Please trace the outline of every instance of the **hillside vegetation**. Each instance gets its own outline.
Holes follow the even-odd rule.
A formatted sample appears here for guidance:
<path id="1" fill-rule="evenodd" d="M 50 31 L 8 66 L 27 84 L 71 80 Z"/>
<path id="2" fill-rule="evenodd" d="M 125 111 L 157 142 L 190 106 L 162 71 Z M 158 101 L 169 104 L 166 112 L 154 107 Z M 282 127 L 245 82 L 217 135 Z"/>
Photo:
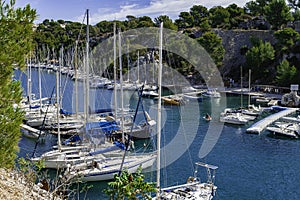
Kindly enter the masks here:
<path id="1" fill-rule="evenodd" d="M 179 32 L 197 40 L 207 51 L 211 56 L 219 68 L 224 79 L 233 78 L 239 80 L 239 74 L 238 70 L 243 65 L 245 73 L 252 68 L 254 83 L 265 84 L 267 83 L 282 86 L 287 86 L 291 83 L 300 83 L 296 78 L 300 75 L 299 33 L 295 29 L 299 24 L 300 16 L 299 5 L 299 1 L 289 0 L 289 4 L 286 4 L 285 0 L 257 0 L 250 1 L 242 8 L 233 3 L 227 7 L 217 6 L 209 9 L 201 5 L 195 5 L 191 7 L 189 12 L 183 12 L 179 13 L 178 18 L 173 21 L 166 15 L 158 16 L 153 20 L 147 16 L 137 17 L 129 15 L 124 21 L 102 21 L 89 27 L 90 33 L 90 45 L 92 49 L 105 39 L 112 36 L 113 32 L 113 24 L 116 23 L 118 28 L 122 31 L 144 27 L 158 27 L 160 22 L 164 22 L 164 27 Z M 58 59 L 59 51 L 63 45 L 65 51 L 75 48 L 75 44 L 78 44 L 79 48 L 84 49 L 86 25 L 76 22 L 60 20 L 55 21 L 47 19 L 37 26 L 34 36 L 36 47 L 35 53 L 40 61 L 47 59 Z M 193 67 L 183 59 L 176 55 L 171 55 L 173 59 L 164 61 L 184 75 L 194 76 L 194 79 L 200 79 Z M 130 59 L 137 59 L 136 52 L 130 52 Z M 124 70 L 128 69 L 127 59 L 123 59 Z M 145 53 L 150 50 L 144 49 L 140 53 Z"/>

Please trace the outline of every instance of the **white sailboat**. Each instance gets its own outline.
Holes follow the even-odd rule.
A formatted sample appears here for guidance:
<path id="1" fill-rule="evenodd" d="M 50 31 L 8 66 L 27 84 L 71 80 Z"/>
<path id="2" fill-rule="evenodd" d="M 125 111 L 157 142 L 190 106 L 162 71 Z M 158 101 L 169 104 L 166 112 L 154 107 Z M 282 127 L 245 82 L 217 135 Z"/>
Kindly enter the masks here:
<path id="1" fill-rule="evenodd" d="M 261 114 L 262 113 L 262 109 L 259 107 L 254 106 L 256 105 L 251 105 L 250 102 L 250 88 L 251 74 L 251 70 L 249 70 L 249 93 L 248 104 L 247 108 L 243 108 L 243 100 L 242 75 L 242 67 L 241 70 L 241 103 L 240 108 L 235 109 L 227 108 L 220 114 L 220 121 L 226 123 L 232 124 L 243 125 L 247 123 L 249 121 L 255 120 L 257 116 Z"/>
<path id="2" fill-rule="evenodd" d="M 121 157 L 104 157 L 100 159 L 94 159 L 88 162 L 86 162 L 76 165 L 69 169 L 69 173 L 67 173 L 67 179 L 79 179 L 82 181 L 90 182 L 91 181 L 99 181 L 110 180 L 114 178 L 114 175 L 120 173 L 120 167 L 123 161 Z M 144 169 L 152 166 L 156 158 L 155 154 L 144 154 L 140 155 L 132 155 L 126 156 L 123 166 L 125 168 L 131 173 L 135 173 L 140 165 Z"/>
<path id="3" fill-rule="evenodd" d="M 165 188 L 160 188 L 160 154 L 161 132 L 161 102 L 162 68 L 162 33 L 163 25 L 161 22 L 160 31 L 160 57 L 158 79 L 159 94 L 158 105 L 157 128 L 157 169 L 157 183 L 156 187 L 158 188 L 156 195 L 153 199 L 160 200 L 170 200 L 174 199 L 179 200 L 191 199 L 196 200 L 210 200 L 214 197 L 217 188 L 214 184 L 215 175 L 215 171 L 218 167 L 199 162 L 196 163 L 196 166 L 200 166 L 206 168 L 208 174 L 208 178 L 207 182 L 201 182 L 197 177 L 196 172 L 193 177 L 189 177 L 186 184 L 178 185 Z"/>
<path id="4" fill-rule="evenodd" d="M 99 181 L 113 179 L 115 174 L 119 173 L 121 171 L 120 166 L 126 167 L 130 173 L 135 173 L 140 165 L 144 169 L 152 166 L 156 158 L 156 153 L 142 154 L 131 154 L 124 157 L 122 155 L 124 154 L 115 154 L 115 156 L 110 155 L 105 155 L 102 150 L 92 153 L 90 154 L 94 156 L 94 159 L 84 162 L 70 166 L 67 171 L 66 175 L 67 179 L 75 179 L 77 178 L 83 181 Z M 122 129 L 122 140 L 123 144 L 125 143 L 124 130 Z M 122 111 L 121 122 L 123 128 L 124 126 L 124 120 L 123 122 L 124 116 Z M 125 152 L 123 153 L 125 154 L 127 153 L 128 147 L 124 145 Z M 121 50 L 120 41 L 120 32 L 119 35 L 119 50 Z M 120 79 L 122 82 L 122 76 L 120 73 Z M 115 42 L 115 34 L 114 35 L 114 44 Z M 122 83 L 121 85 L 121 93 L 122 91 Z M 123 112 L 123 105 L 121 105 L 122 109 Z M 115 32 L 115 27 L 113 31 Z"/>
<path id="5" fill-rule="evenodd" d="M 33 162 L 34 161 L 44 160 L 45 168 L 52 168 L 56 169 L 61 168 L 67 168 L 69 164 L 74 164 L 86 161 L 86 160 L 90 160 L 95 158 L 95 156 L 90 156 L 89 154 L 94 151 L 89 141 L 83 144 L 84 145 L 75 146 L 71 146 L 63 147 L 61 143 L 60 116 L 60 98 L 59 77 L 59 73 L 57 70 L 56 75 L 56 87 L 57 109 L 56 117 L 57 127 L 57 134 L 58 136 L 57 149 L 52 150 L 47 152 L 38 157 L 32 158 Z M 108 146 L 112 146 L 113 144 L 109 143 L 111 144 L 107 144 Z M 88 101 L 86 100 L 85 104 L 88 104 Z M 87 114 L 86 114 L 85 118 L 88 118 Z M 85 109 L 85 112 L 87 112 L 87 109 Z M 87 41 L 87 46 L 88 44 L 88 39 Z M 88 30 L 87 31 L 87 36 L 88 34 Z M 87 10 L 87 14 L 88 16 L 88 12 Z M 88 25 L 87 28 L 88 29 Z"/>

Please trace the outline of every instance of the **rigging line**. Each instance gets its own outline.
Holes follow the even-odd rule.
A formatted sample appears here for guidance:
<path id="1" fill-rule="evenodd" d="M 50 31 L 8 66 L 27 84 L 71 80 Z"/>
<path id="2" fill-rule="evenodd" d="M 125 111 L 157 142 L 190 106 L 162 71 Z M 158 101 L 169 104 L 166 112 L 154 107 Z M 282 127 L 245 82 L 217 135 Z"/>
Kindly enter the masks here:
<path id="1" fill-rule="evenodd" d="M 186 133 L 186 132 L 183 122 L 183 118 L 181 114 L 180 115 L 180 121 L 181 125 L 180 125 L 183 129 L 183 134 L 185 141 L 186 146 L 188 147 L 187 150 L 189 156 L 189 160 L 191 163 L 191 165 L 193 169 L 194 172 L 195 170 L 194 164 L 193 162 L 190 149 L 187 143 L 187 137 L 185 133 Z"/>
<path id="2" fill-rule="evenodd" d="M 51 104 L 48 104 L 47 107 L 46 112 L 43 119 L 42 127 L 39 132 L 39 135 L 35 144 L 34 151 L 33 149 L 32 156 L 31 156 L 32 158 L 35 154 L 37 146 L 39 142 L 39 139 L 42 134 L 41 135 L 42 129 L 44 129 L 46 117 L 48 113 L 49 105 Z M 51 97 L 50 98 L 50 102 L 52 99 L 52 97 L 55 90 L 55 86 L 52 91 Z"/>
<path id="3" fill-rule="evenodd" d="M 168 181 L 168 176 L 167 167 L 165 167 L 163 168 L 164 172 L 163 174 L 164 178 L 164 184 L 165 186 L 168 185 L 167 179 Z M 162 129 L 162 133 L 163 133 L 165 134 L 161 134 L 163 138 L 163 143 L 164 143 L 163 147 L 165 147 L 166 143 L 167 143 L 166 140 L 167 139 L 166 136 L 166 130 L 164 129 Z M 164 166 L 166 166 L 167 160 L 166 156 L 162 156 L 163 160 Z M 166 155 L 166 149 L 167 148 L 163 148 L 163 155 Z M 173 130 L 173 129 L 174 128 L 170 129 Z"/>
<path id="4" fill-rule="evenodd" d="M 138 90 L 138 95 L 139 97 L 135 112 L 132 125 L 131 126 L 130 134 L 126 136 L 128 136 L 127 142 L 126 140 L 125 145 L 125 150 L 123 155 L 121 164 L 119 172 L 118 176 L 119 175 L 120 177 L 121 173 L 125 159 L 126 154 L 128 147 L 130 143 L 130 141 L 132 138 L 132 133 L 134 125 L 134 123 L 136 119 L 139 106 L 140 103 L 142 98 L 142 94 L 144 86 L 143 84 Z"/>

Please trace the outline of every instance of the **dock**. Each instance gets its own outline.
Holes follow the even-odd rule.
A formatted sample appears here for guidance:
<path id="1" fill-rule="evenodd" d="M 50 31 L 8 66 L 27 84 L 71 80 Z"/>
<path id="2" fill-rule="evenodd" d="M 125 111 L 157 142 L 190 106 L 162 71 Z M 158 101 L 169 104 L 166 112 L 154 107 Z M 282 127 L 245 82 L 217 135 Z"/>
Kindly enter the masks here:
<path id="1" fill-rule="evenodd" d="M 253 133 L 260 134 L 266 127 L 274 122 L 279 119 L 285 116 L 293 113 L 297 111 L 299 109 L 295 108 L 290 108 L 280 107 L 283 109 L 277 113 L 271 115 L 255 123 L 250 127 L 246 130 L 249 133 Z"/>

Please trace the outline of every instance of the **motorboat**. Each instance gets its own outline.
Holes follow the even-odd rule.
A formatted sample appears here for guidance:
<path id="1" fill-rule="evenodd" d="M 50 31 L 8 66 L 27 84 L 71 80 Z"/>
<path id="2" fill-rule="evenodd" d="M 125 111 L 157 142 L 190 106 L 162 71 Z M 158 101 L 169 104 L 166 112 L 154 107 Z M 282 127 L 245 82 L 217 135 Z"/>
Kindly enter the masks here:
<path id="1" fill-rule="evenodd" d="M 183 94 L 183 98 L 188 99 L 186 100 L 197 101 L 202 102 L 203 98 L 202 96 L 193 95 L 189 94 Z"/>
<path id="2" fill-rule="evenodd" d="M 204 96 L 214 98 L 220 98 L 221 96 L 220 92 L 219 92 L 215 89 L 209 89 L 201 94 Z"/>
<path id="3" fill-rule="evenodd" d="M 152 98 L 158 97 L 158 93 L 156 91 L 152 90 L 143 90 L 142 95 L 143 97 L 147 97 Z"/>
<path id="4" fill-rule="evenodd" d="M 246 124 L 248 121 L 248 120 L 244 118 L 244 116 L 240 113 L 221 113 L 220 120 L 222 122 L 231 124 L 242 125 Z"/>
<path id="5" fill-rule="evenodd" d="M 266 128 L 267 130 L 271 132 L 275 135 L 283 136 L 296 139 L 299 138 L 300 134 L 299 128 L 298 130 L 292 130 L 288 128 L 278 127 L 277 127 L 270 126 Z"/>
<path id="6" fill-rule="evenodd" d="M 196 166 L 200 166 L 205 168 L 207 172 L 207 181 L 205 182 L 201 182 L 199 178 L 196 176 L 192 176 L 188 178 L 186 183 L 184 184 L 163 188 L 160 191 L 159 198 L 155 197 L 154 200 L 158 199 L 163 200 L 174 200 L 172 199 L 181 200 L 189 199 L 198 200 L 211 200 L 216 194 L 217 187 L 214 183 L 215 177 L 215 172 L 218 167 L 204 163 L 198 162 L 196 162 Z"/>
<path id="7" fill-rule="evenodd" d="M 183 98 L 179 96 L 167 96 L 169 97 L 164 96 L 166 97 L 161 97 L 163 104 L 170 105 L 182 105 L 184 102 Z"/>

